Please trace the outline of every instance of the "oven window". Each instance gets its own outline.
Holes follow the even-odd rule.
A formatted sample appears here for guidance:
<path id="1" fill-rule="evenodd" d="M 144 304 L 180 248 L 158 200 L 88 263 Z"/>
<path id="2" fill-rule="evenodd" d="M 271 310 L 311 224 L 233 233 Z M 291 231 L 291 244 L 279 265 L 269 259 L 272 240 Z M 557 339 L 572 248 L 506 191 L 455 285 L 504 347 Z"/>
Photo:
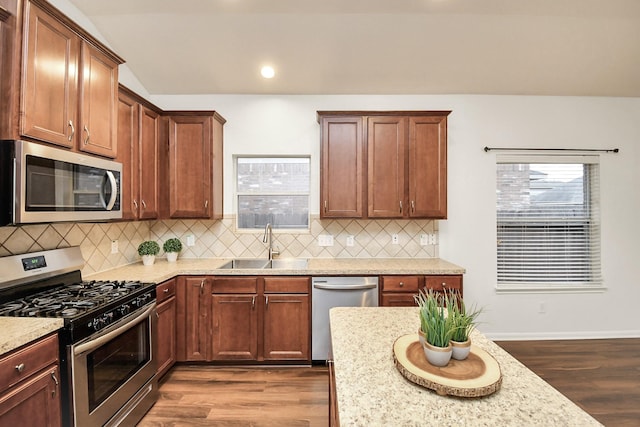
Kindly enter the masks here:
<path id="1" fill-rule="evenodd" d="M 108 398 L 135 373 L 150 361 L 151 353 L 149 334 L 149 320 L 145 320 L 87 355 L 88 392 L 89 396 L 89 410 L 92 411 Z"/>

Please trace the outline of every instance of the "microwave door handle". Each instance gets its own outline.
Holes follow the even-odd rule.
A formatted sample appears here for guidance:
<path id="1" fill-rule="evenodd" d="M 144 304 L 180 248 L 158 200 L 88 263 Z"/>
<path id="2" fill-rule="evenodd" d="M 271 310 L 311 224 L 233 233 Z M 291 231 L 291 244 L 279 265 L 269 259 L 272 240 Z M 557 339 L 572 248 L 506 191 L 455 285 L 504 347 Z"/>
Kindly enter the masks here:
<path id="1" fill-rule="evenodd" d="M 117 198 L 117 183 L 114 174 L 110 171 L 106 171 L 106 174 L 109 180 L 111 188 L 111 196 L 109 202 L 107 203 L 106 210 L 108 211 L 112 210 Z"/>

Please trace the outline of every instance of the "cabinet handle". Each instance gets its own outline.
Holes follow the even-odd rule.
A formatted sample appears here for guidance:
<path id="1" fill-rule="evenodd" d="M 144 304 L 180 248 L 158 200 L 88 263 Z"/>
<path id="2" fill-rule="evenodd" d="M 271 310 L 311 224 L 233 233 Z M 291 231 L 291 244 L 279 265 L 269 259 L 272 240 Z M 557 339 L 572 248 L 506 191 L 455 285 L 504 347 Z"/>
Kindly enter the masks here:
<path id="1" fill-rule="evenodd" d="M 138 209 L 138 205 L 137 200 L 133 199 L 133 204 L 136 210 Z"/>
<path id="2" fill-rule="evenodd" d="M 90 134 L 89 130 L 85 124 L 84 129 L 85 133 L 86 131 L 87 136 L 84 142 L 84 145 L 87 145 L 89 142 L 90 138 Z"/>
<path id="3" fill-rule="evenodd" d="M 143 199 L 141 199 L 141 203 L 144 210 L 145 209 L 147 208 L 146 203 Z"/>
<path id="4" fill-rule="evenodd" d="M 73 124 L 72 120 L 69 120 L 68 125 L 71 129 L 71 132 L 68 138 L 69 143 L 70 142 L 72 141 L 75 134 L 75 128 Z"/>
<path id="5" fill-rule="evenodd" d="M 269 307 L 268 306 L 268 302 L 269 300 L 268 295 L 265 295 L 265 308 Z"/>
<path id="6" fill-rule="evenodd" d="M 204 287 L 205 279 L 203 279 L 200 284 L 200 294 L 203 294 L 204 290 Z"/>
<path id="7" fill-rule="evenodd" d="M 162 291 L 165 293 L 165 294 L 169 292 L 169 289 L 167 288 Z"/>
<path id="8" fill-rule="evenodd" d="M 403 213 L 403 205 L 402 201 L 399 201 L 400 213 Z"/>
<path id="9" fill-rule="evenodd" d="M 20 364 L 15 366 L 15 368 L 18 373 L 22 373 L 24 371 L 25 367 L 24 363 L 20 363 Z"/>
<path id="10" fill-rule="evenodd" d="M 324 212 L 326 213 L 328 209 L 328 204 L 327 200 L 324 200 Z"/>
<path id="11" fill-rule="evenodd" d="M 53 371 L 50 373 L 51 377 L 55 383 L 56 388 L 51 392 L 53 398 L 56 394 L 56 391 L 59 385 L 59 382 L 55 374 L 55 371 Z"/>
<path id="12" fill-rule="evenodd" d="M 256 308 L 255 307 L 255 304 L 256 296 L 254 296 L 256 295 L 252 296 L 252 309 Z"/>
<path id="13" fill-rule="evenodd" d="M 413 200 L 411 200 L 411 212 L 414 213 L 415 213 L 415 201 Z"/>
<path id="14" fill-rule="evenodd" d="M 208 200 L 205 200 L 204 205 L 205 210 L 207 207 L 208 209 Z"/>
<path id="15" fill-rule="evenodd" d="M 404 286 L 404 282 L 400 281 L 402 282 L 399 282 L 399 286 L 402 287 Z"/>
<path id="16" fill-rule="evenodd" d="M 443 281 L 441 285 L 443 289 L 445 289 L 447 285 L 445 282 L 444 283 Z"/>

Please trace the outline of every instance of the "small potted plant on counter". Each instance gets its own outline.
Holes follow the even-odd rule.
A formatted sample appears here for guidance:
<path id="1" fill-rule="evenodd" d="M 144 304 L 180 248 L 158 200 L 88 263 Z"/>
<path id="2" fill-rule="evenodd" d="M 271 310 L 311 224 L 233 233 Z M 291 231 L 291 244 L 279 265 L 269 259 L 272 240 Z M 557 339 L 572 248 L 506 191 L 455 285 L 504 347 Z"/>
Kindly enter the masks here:
<path id="1" fill-rule="evenodd" d="M 177 238 L 170 238 L 163 243 L 163 249 L 166 254 L 168 262 L 174 262 L 177 260 L 178 254 L 182 249 L 182 245 L 181 241 Z"/>
<path id="2" fill-rule="evenodd" d="M 430 289 L 426 293 L 421 290 L 416 300 L 420 305 L 419 310 L 421 328 L 425 334 L 423 349 L 428 362 L 435 366 L 446 366 L 451 358 L 452 354 L 452 346 L 450 342 L 454 332 L 455 327 L 448 315 L 447 309 L 443 307 L 447 301 L 446 297 Z"/>
<path id="3" fill-rule="evenodd" d="M 153 265 L 155 261 L 155 257 L 160 251 L 160 247 L 158 243 L 154 241 L 143 241 L 138 247 L 138 254 L 142 257 L 143 265 Z"/>
<path id="4" fill-rule="evenodd" d="M 466 308 L 464 301 L 458 291 L 451 290 L 447 298 L 447 304 L 448 318 L 450 318 L 454 328 L 451 339 L 452 349 L 452 357 L 457 360 L 463 360 L 467 358 L 470 352 L 471 346 L 470 334 L 476 324 L 476 320 L 481 311 L 474 306 L 470 310 Z"/>

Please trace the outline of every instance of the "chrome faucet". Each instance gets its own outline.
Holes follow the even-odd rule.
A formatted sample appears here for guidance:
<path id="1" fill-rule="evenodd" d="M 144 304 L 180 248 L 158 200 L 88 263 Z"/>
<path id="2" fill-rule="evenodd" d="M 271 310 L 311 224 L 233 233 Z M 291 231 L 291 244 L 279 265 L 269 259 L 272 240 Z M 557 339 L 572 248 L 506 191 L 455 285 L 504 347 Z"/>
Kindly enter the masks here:
<path id="1" fill-rule="evenodd" d="M 263 243 L 267 243 L 268 241 L 268 260 L 272 260 L 274 255 L 278 255 L 280 254 L 279 250 L 274 250 L 273 248 L 272 229 L 271 223 L 267 223 L 265 227 L 265 230 L 263 238 Z"/>

